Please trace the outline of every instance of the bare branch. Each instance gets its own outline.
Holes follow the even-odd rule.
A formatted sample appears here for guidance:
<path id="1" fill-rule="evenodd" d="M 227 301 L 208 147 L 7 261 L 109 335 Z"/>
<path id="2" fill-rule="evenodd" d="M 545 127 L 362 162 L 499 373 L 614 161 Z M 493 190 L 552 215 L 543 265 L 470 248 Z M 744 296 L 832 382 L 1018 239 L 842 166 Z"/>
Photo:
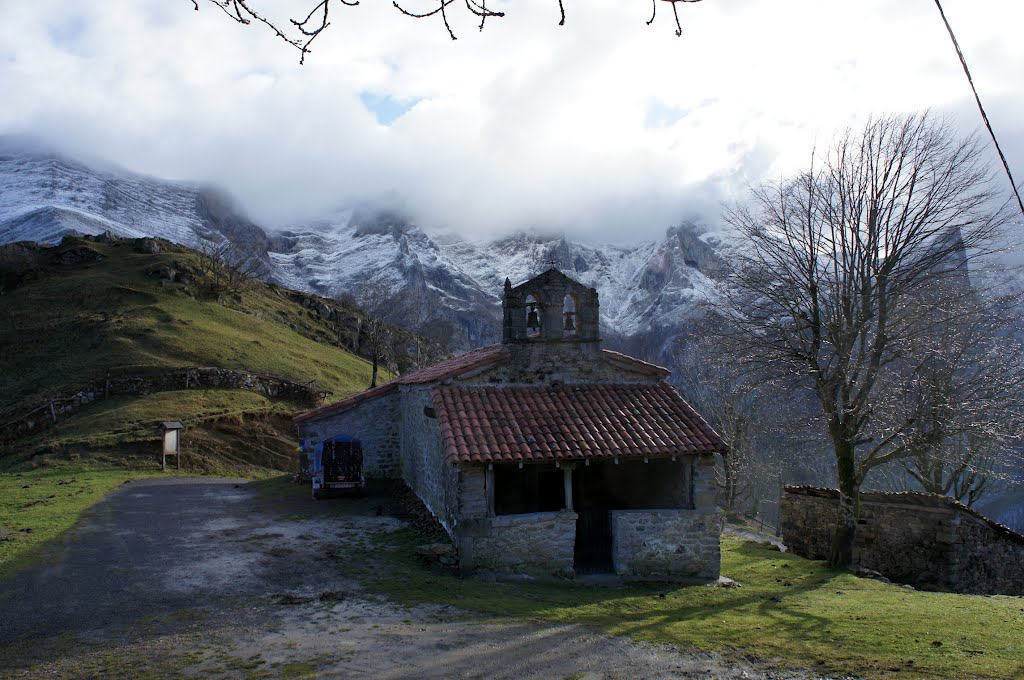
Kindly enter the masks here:
<path id="1" fill-rule="evenodd" d="M 254 21 L 268 27 L 278 38 L 300 51 L 300 65 L 304 63 L 312 42 L 331 26 L 329 16 L 332 3 L 353 7 L 360 5 L 360 0 L 316 0 L 304 18 L 288 18 L 292 34 L 283 26 L 258 11 L 255 7 L 261 0 L 207 0 L 238 24 L 251 25 Z M 393 6 L 403 15 L 414 18 L 426 18 L 440 14 L 451 40 L 457 39 L 449 21 L 448 8 L 455 0 L 432 0 L 438 4 L 431 9 L 421 12 L 410 10 L 393 0 Z M 483 30 L 487 19 L 505 17 L 505 12 L 488 9 L 486 0 L 462 0 L 467 12 L 480 18 L 479 31 Z M 672 3 L 677 36 L 682 36 L 682 28 L 675 3 L 695 3 L 703 0 L 651 0 L 654 4 L 651 19 L 645 23 L 652 25 L 656 14 L 656 2 L 666 1 Z M 566 25 L 566 14 L 563 0 L 558 0 L 560 18 L 558 26 Z M 200 8 L 199 0 L 189 0 L 197 12 Z"/>
<path id="2" fill-rule="evenodd" d="M 440 0 L 438 7 L 428 12 L 418 14 L 405 9 L 395 0 L 393 0 L 393 6 L 403 14 L 410 17 L 417 18 L 425 18 L 441 13 L 444 24 L 452 40 L 457 40 L 457 39 L 448 22 L 446 11 L 446 7 L 451 4 L 454 0 Z"/>

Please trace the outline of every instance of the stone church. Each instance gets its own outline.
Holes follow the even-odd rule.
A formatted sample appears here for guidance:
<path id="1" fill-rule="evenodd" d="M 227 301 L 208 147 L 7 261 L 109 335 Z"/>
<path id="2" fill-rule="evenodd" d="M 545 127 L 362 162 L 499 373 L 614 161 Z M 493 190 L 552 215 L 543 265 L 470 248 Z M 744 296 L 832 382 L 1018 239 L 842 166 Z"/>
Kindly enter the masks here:
<path id="1" fill-rule="evenodd" d="M 600 347 L 598 293 L 552 268 L 519 286 L 504 282 L 502 343 L 468 352 L 296 417 L 303 448 L 343 434 L 361 442 L 366 478 L 402 478 L 452 537 L 462 569 L 567 576 L 611 571 L 627 579 L 716 579 L 719 575 L 720 518 L 715 505 L 715 455 L 726 453 L 722 438 L 667 384 L 667 369 Z"/>

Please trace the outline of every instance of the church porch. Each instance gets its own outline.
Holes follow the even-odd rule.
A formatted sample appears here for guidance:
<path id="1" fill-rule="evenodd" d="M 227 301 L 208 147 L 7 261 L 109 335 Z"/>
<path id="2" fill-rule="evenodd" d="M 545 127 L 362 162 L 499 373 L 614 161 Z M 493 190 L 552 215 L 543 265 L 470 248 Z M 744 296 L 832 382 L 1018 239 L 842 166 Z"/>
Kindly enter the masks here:
<path id="1" fill-rule="evenodd" d="M 719 520 L 714 502 L 712 457 L 686 455 L 661 459 L 644 458 L 600 461 L 569 461 L 562 463 L 495 464 L 462 467 L 462 517 L 455 527 L 463 569 L 570 577 L 583 574 L 612 573 L 628 579 L 712 579 L 717 577 L 719 561 Z"/>

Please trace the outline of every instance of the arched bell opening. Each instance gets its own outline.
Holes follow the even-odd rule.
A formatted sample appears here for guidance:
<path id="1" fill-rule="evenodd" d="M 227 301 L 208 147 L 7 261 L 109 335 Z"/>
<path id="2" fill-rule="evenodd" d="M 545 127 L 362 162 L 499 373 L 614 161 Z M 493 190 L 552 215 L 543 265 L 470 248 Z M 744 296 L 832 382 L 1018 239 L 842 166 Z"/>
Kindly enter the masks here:
<path id="1" fill-rule="evenodd" d="M 574 294 L 570 293 L 565 295 L 563 302 L 563 337 L 575 337 L 578 332 L 577 301 Z"/>
<path id="2" fill-rule="evenodd" d="M 540 336 L 542 329 L 542 325 L 540 303 L 536 295 L 530 294 L 525 298 L 526 320 L 526 334 L 528 338 Z"/>

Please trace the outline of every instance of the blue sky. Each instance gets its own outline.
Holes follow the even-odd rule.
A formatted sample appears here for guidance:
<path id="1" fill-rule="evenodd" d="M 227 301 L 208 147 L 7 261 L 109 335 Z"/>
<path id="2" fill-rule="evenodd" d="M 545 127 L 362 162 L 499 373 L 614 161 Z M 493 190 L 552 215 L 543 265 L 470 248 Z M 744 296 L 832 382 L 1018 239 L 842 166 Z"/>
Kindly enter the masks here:
<path id="1" fill-rule="evenodd" d="M 782 177 L 806 165 L 813 148 L 872 114 L 931 109 L 949 116 L 966 134 L 981 123 L 954 52 L 932 1 L 711 0 L 679 7 L 685 33 L 678 39 L 667 10 L 648 28 L 648 5 L 601 0 L 567 6 L 567 26 L 557 27 L 557 3 L 493 1 L 509 14 L 478 32 L 476 19 L 463 10 L 449 13 L 459 39 L 451 41 L 438 17 L 420 20 L 403 17 L 387 2 L 333 7 L 330 26 L 300 68 L 296 52 L 258 25 L 240 27 L 205 0 L 153 0 L 113 3 L 96 0 L 38 0 L 20 5 L 0 27 L 1 133 L 30 133 L 71 151 L 103 158 L 142 173 L 223 185 L 267 227 L 308 220 L 363 200 L 395 200 L 424 226 L 484 237 L 522 228 L 560 230 L 587 241 L 629 241 L 656 237 L 674 222 L 695 218 L 715 227 L 723 204 L 743 200 L 750 185 Z M 1024 42 L 1018 39 L 1024 8 L 1020 0 L 944 0 L 1013 168 L 1024 178 Z M 300 0 L 251 0 L 267 14 L 286 26 Z"/>
<path id="2" fill-rule="evenodd" d="M 381 125 L 390 125 L 414 107 L 419 100 L 415 99 L 404 101 L 399 101 L 386 94 L 382 94 L 364 91 L 360 93 L 360 99 L 367 110 L 373 114 Z"/>

